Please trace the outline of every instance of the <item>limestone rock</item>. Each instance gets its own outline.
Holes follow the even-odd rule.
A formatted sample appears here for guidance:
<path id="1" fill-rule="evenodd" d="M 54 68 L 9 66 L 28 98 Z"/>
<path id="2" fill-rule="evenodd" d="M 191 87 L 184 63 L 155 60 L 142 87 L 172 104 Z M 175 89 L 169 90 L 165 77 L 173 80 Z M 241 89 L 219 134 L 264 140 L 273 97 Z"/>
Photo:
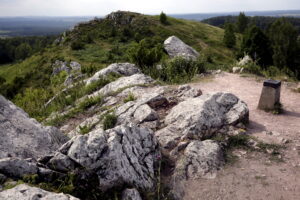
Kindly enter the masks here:
<path id="1" fill-rule="evenodd" d="M 140 69 L 135 66 L 134 64 L 126 63 L 114 63 L 103 69 L 97 72 L 90 78 L 86 80 L 86 84 L 89 84 L 100 79 L 102 77 L 104 77 L 110 74 L 111 73 L 113 73 L 124 76 L 130 76 L 136 74 L 141 73 Z"/>
<path id="2" fill-rule="evenodd" d="M 22 184 L 10 189 L 0 192 L 0 199 L 13 200 L 38 200 L 36 199 L 43 200 L 80 200 L 77 198 L 73 197 L 73 196 L 61 193 L 59 194 L 51 192 L 46 191 L 39 188 L 32 187 L 25 184 Z"/>
<path id="3" fill-rule="evenodd" d="M 181 98 L 182 99 L 192 98 L 197 97 L 202 95 L 202 91 L 199 89 L 192 88 L 191 86 L 187 85 L 181 85 L 183 86 L 179 86 L 177 90 L 174 91 L 174 92 L 176 96 Z"/>
<path id="4" fill-rule="evenodd" d="M 139 193 L 136 189 L 127 189 L 123 191 L 122 194 L 122 200 L 142 200 L 142 199 Z"/>
<path id="5" fill-rule="evenodd" d="M 215 172 L 220 169 L 220 167 L 224 165 L 224 155 L 222 149 L 217 142 L 210 140 L 203 141 L 194 141 L 189 144 L 186 148 L 183 155 L 181 160 L 178 163 L 175 170 L 176 175 L 180 177 L 196 179 L 202 177 L 211 178 L 215 176 Z"/>
<path id="6" fill-rule="evenodd" d="M 244 70 L 244 68 L 242 67 L 233 67 L 232 70 L 233 73 L 242 73 Z"/>
<path id="7" fill-rule="evenodd" d="M 71 69 L 74 70 L 78 71 L 81 70 L 81 66 L 78 62 L 72 61 L 71 60 L 70 65 Z"/>
<path id="8" fill-rule="evenodd" d="M 249 55 L 246 55 L 241 59 L 240 60 L 238 63 L 238 66 L 243 66 L 254 61 L 252 59 Z"/>
<path id="9" fill-rule="evenodd" d="M 152 121 L 157 120 L 158 118 L 158 117 L 157 113 L 153 110 L 146 104 L 143 105 L 139 107 L 138 108 L 134 113 L 134 118 L 138 120 L 139 122 Z"/>
<path id="10" fill-rule="evenodd" d="M 67 72 L 69 74 L 71 72 L 71 68 L 67 66 L 68 62 L 64 61 L 56 60 L 54 64 L 52 65 L 53 69 L 53 73 L 51 74 L 56 75 L 63 71 Z"/>
<path id="11" fill-rule="evenodd" d="M 157 157 L 159 153 L 158 143 L 152 131 L 146 128 L 139 128 L 135 126 L 126 126 L 122 125 L 105 131 L 101 130 L 96 130 L 89 133 L 89 134 L 77 136 L 61 147 L 59 151 L 67 157 L 64 158 L 73 160 L 80 168 L 95 172 L 99 180 L 99 188 L 104 191 L 124 185 L 137 188 L 137 189 L 145 191 L 151 190 L 154 186 L 155 182 L 155 167 L 157 163 Z M 47 166 L 53 169 L 56 169 L 56 164 L 48 163 Z M 51 159 L 55 159 L 59 153 Z"/>
<path id="12" fill-rule="evenodd" d="M 59 130 L 53 127 L 47 127 L 43 126 L 34 119 L 29 118 L 28 114 L 0 95 L 0 159 L 8 157 L 28 158 L 32 158 L 36 159 L 42 156 L 48 155 L 55 151 L 63 144 L 69 139 L 62 134 Z"/>
<path id="13" fill-rule="evenodd" d="M 108 84 L 102 88 L 98 91 L 94 92 L 91 96 L 97 96 L 101 94 L 104 95 L 106 95 L 110 93 L 115 92 L 126 87 L 130 87 L 132 86 L 149 84 L 154 82 L 154 80 L 150 77 L 143 74 L 134 74 L 134 75 L 126 77 L 122 77 L 115 81 Z"/>
<path id="14" fill-rule="evenodd" d="M 21 178 L 25 175 L 32 174 L 36 174 L 38 170 L 38 169 L 35 163 L 31 163 L 23 159 L 15 158 L 2 158 L 4 159 L 0 159 L 0 172 L 10 177 Z"/>
<path id="15" fill-rule="evenodd" d="M 211 137 L 218 130 L 225 126 L 234 125 L 240 122 L 248 121 L 249 114 L 249 110 L 246 104 L 234 95 L 229 93 L 223 93 L 219 92 L 219 93 L 208 94 L 195 98 L 188 99 L 180 103 L 171 109 L 170 113 L 166 116 L 165 121 L 166 127 L 156 132 L 156 134 L 161 144 L 166 148 L 174 148 L 181 139 L 200 139 L 200 140 Z"/>
<path id="16" fill-rule="evenodd" d="M 167 39 L 166 39 L 164 43 L 164 47 L 168 54 L 171 58 L 178 57 L 178 56 L 183 57 L 187 59 L 196 59 L 199 55 L 199 53 L 194 49 L 186 44 L 178 38 L 176 36 L 172 36 Z"/>

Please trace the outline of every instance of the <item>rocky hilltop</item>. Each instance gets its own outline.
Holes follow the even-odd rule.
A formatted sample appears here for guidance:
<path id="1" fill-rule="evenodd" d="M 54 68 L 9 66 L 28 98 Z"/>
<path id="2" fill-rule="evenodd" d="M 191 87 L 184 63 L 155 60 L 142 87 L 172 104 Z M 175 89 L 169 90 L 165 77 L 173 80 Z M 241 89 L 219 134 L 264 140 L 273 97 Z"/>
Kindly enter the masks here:
<path id="1" fill-rule="evenodd" d="M 57 180 L 67 180 L 67 184 L 72 184 L 71 193 L 81 199 L 92 199 L 92 196 L 86 194 L 91 191 L 95 191 L 98 198 L 111 198 L 110 194 L 120 191 L 119 195 L 124 199 L 145 199 L 154 198 L 159 187 L 162 167 L 162 162 L 173 168 L 167 176 L 172 177 L 177 181 L 194 178 L 212 176 L 225 164 L 224 151 L 224 146 L 210 139 L 216 135 L 227 136 L 237 130 L 236 126 L 248 121 L 249 113 L 247 105 L 233 94 L 221 92 L 206 94 L 187 85 L 177 87 L 160 85 L 152 78 L 142 73 L 140 69 L 133 64 L 127 63 L 115 63 L 95 73 L 91 78 L 84 80 L 85 85 L 90 85 L 113 73 L 120 77 L 90 94 L 85 96 L 78 100 L 79 104 L 93 98 L 101 97 L 101 103 L 90 108 L 92 114 L 77 121 L 67 120 L 59 127 L 65 135 L 55 128 L 43 126 L 33 119 L 30 119 L 26 113 L 1 96 L 1 148 L 0 171 L 4 180 L 8 178 L 17 179 L 23 178 L 29 185 L 20 185 L 12 189 L 1 192 L 0 197 L 13 199 L 28 198 L 37 194 L 44 198 L 51 199 L 77 199 L 72 196 L 47 192 L 36 187 L 46 184 L 55 185 Z M 193 49 L 174 36 L 165 41 L 165 49 L 171 57 L 184 55 L 186 59 L 195 58 L 200 55 Z M 183 192 L 167 194 L 173 198 L 182 199 Z M 69 108 L 53 117 L 66 116 L 73 108 Z M 177 187 L 171 184 L 170 188 Z M 75 87 L 74 83 L 69 88 Z M 84 127 L 87 131 L 83 132 Z"/>

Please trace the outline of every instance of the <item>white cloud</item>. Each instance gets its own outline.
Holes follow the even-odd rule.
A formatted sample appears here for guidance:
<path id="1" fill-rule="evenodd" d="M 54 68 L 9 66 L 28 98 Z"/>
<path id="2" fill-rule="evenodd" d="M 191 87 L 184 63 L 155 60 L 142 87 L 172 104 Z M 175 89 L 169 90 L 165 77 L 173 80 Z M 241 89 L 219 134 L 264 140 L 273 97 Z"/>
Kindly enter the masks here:
<path id="1" fill-rule="evenodd" d="M 299 0 L 223 0 L 209 0 L 211 1 L 203 0 L 145 0 L 147 1 L 139 0 L 0 0 L 0 16 L 15 16 L 34 15 L 67 16 L 98 15 L 104 15 L 117 10 L 127 10 L 151 14 L 158 13 L 161 11 L 168 13 L 186 13 L 209 12 L 241 11 L 260 10 L 272 10 L 295 9 L 300 9 Z"/>

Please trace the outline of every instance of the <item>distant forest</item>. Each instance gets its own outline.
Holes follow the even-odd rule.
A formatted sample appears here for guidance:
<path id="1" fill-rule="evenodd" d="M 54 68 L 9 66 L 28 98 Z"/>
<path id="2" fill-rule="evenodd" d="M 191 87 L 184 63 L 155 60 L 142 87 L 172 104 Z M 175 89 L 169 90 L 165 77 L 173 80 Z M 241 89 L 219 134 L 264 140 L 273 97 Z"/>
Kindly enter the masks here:
<path id="1" fill-rule="evenodd" d="M 252 17 L 247 16 L 249 23 L 257 26 L 263 30 L 267 30 L 268 27 L 278 19 L 278 17 L 257 16 L 256 16 Z M 226 23 L 233 23 L 233 24 L 237 23 L 238 19 L 238 16 L 220 16 L 218 17 L 214 17 L 207 19 L 201 21 L 204 23 L 206 23 L 211 25 L 216 26 L 223 28 Z M 285 17 L 285 19 L 291 23 L 298 31 L 299 35 L 300 33 L 300 18 L 290 17 Z"/>
<path id="2" fill-rule="evenodd" d="M 4 64 L 22 60 L 34 54 L 35 53 L 40 51 L 46 47 L 54 42 L 54 40 L 59 36 L 34 36 L 30 37 L 20 37 L 1 39 L 0 37 L 0 64 Z"/>

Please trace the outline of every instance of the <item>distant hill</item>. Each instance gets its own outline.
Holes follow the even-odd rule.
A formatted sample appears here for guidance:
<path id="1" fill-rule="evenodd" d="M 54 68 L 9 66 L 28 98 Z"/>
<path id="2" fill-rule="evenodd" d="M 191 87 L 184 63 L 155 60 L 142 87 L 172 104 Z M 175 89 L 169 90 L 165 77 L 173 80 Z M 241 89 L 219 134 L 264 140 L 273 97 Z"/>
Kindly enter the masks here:
<path id="1" fill-rule="evenodd" d="M 77 23 L 87 21 L 93 19 L 93 17 L 0 17 L 0 37 L 4 37 L 27 36 L 40 36 L 53 35 L 57 35 L 71 28 L 77 24 Z"/>
<path id="2" fill-rule="evenodd" d="M 176 18 L 193 20 L 202 21 L 202 20 L 214 17 L 221 16 L 227 16 L 232 15 L 230 16 L 235 16 L 239 15 L 239 12 L 221 12 L 217 13 L 204 13 L 184 14 L 175 14 L 169 15 Z M 280 17 L 284 16 L 289 17 L 295 17 L 300 18 L 300 10 L 284 10 L 282 11 L 247 11 L 244 13 L 248 16 L 265 16 Z"/>
<path id="3" fill-rule="evenodd" d="M 218 17 L 214 17 L 207 19 L 201 21 L 204 23 L 206 23 L 214 26 L 223 27 L 226 22 L 232 23 L 236 23 L 238 18 L 237 16 L 220 16 Z M 255 16 L 253 17 L 248 17 L 250 25 L 251 24 L 255 24 L 262 29 L 265 30 L 267 29 L 269 25 L 273 23 L 279 17 L 273 17 L 259 16 Z M 299 35 L 300 33 L 300 18 L 290 17 L 286 17 L 286 19 L 298 29 Z"/>

